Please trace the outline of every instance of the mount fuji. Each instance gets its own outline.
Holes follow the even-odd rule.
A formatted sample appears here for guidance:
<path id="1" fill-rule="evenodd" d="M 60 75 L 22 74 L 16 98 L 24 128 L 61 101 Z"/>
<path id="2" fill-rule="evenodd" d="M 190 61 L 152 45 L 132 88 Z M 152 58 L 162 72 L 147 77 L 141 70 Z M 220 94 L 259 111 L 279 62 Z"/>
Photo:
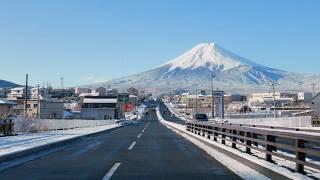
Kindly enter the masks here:
<path id="1" fill-rule="evenodd" d="M 107 82 L 96 84 L 94 86 L 104 85 L 109 84 L 115 88 L 123 89 L 131 86 L 151 92 L 156 93 L 161 93 L 179 89 L 185 89 L 194 90 L 196 84 L 199 88 L 208 89 L 211 87 L 211 78 L 213 78 L 214 87 L 217 88 L 228 91 L 237 92 L 246 92 L 269 91 L 272 82 L 277 82 L 278 90 L 289 91 L 294 91 L 311 90 L 312 84 L 320 81 L 320 75 L 307 75 L 294 73 L 267 67 L 235 54 L 214 43 L 201 43 L 178 57 L 162 65 L 145 72 L 134 75 L 112 80 Z"/>

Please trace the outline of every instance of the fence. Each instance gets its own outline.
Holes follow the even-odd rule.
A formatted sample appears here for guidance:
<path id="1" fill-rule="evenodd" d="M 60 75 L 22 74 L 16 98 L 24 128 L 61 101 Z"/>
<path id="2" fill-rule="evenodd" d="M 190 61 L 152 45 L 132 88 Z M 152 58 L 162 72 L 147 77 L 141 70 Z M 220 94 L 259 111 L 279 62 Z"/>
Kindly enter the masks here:
<path id="1" fill-rule="evenodd" d="M 288 127 L 294 128 L 297 127 L 312 127 L 312 121 L 311 116 L 303 116 L 299 117 L 294 117 L 266 118 L 245 119 L 225 119 L 222 121 L 226 122 L 234 124 L 234 123 L 239 124 L 259 125 L 271 126 Z"/>
<path id="2" fill-rule="evenodd" d="M 273 162 L 273 156 L 290 161 L 296 164 L 295 170 L 300 173 L 304 173 L 305 166 L 319 170 L 320 170 L 320 164 L 313 161 L 306 161 L 307 157 L 314 159 L 314 158 L 319 160 L 320 156 L 319 146 L 320 148 L 320 132 L 298 132 L 291 130 L 280 130 L 242 126 L 226 124 L 220 124 L 204 122 L 196 122 L 188 121 L 186 124 L 187 130 L 198 135 L 205 136 L 210 139 L 213 138 L 213 141 L 219 142 L 226 146 L 228 141 L 232 148 L 237 148 L 237 146 L 245 147 L 245 152 L 248 154 L 252 154 L 251 149 L 265 154 L 265 160 L 269 162 Z M 281 153 L 284 151 L 290 153 Z"/>

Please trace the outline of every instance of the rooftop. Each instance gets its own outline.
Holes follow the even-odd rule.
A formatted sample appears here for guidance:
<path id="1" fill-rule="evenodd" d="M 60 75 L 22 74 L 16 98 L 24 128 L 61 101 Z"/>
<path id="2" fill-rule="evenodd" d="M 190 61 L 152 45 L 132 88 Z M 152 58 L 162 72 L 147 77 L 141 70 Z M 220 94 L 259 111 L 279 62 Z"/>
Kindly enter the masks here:
<path id="1" fill-rule="evenodd" d="M 0 104 L 3 105 L 15 105 L 18 104 L 14 102 L 6 99 L 0 99 Z"/>

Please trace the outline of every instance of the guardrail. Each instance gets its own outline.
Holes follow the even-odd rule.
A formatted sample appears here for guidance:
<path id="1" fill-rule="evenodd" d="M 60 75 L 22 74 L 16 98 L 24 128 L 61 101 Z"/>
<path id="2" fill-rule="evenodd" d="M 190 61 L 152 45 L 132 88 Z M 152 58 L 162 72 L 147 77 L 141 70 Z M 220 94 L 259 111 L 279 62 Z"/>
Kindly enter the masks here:
<path id="1" fill-rule="evenodd" d="M 13 135 L 13 130 L 14 124 L 11 119 L 0 119 L 0 132 L 2 132 L 4 136 L 8 136 Z"/>
<path id="2" fill-rule="evenodd" d="M 210 123 L 206 122 L 188 121 L 186 124 L 187 130 L 198 135 L 205 136 L 210 139 L 213 138 L 213 141 L 219 142 L 224 145 L 227 145 L 227 142 L 231 143 L 231 147 L 236 149 L 238 145 L 244 147 L 247 154 L 252 154 L 251 149 L 265 154 L 265 160 L 274 164 L 273 157 L 277 157 L 292 162 L 296 164 L 295 171 L 301 173 L 305 173 L 305 166 L 318 170 L 320 170 L 320 164 L 313 161 L 306 161 L 307 157 L 320 159 L 320 133 L 316 132 L 300 132 L 286 129 L 274 129 L 251 127 L 239 125 Z M 290 152 L 288 153 L 282 153 L 284 152 Z"/>

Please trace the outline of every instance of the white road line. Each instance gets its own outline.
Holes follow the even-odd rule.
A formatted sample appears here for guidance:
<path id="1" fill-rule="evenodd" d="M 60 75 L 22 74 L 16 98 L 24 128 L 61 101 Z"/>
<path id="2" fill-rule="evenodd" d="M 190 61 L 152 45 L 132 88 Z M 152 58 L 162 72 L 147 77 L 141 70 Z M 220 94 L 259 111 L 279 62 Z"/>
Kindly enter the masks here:
<path id="1" fill-rule="evenodd" d="M 133 142 L 129 147 L 128 150 L 132 150 L 136 143 L 137 142 Z"/>
<path id="2" fill-rule="evenodd" d="M 142 136 L 141 132 L 137 137 L 138 138 L 140 138 Z"/>
<path id="3" fill-rule="evenodd" d="M 102 180 L 107 180 L 111 179 L 112 176 L 119 167 L 121 164 L 122 163 L 117 162 L 119 163 L 114 164 L 114 165 L 103 178 Z"/>

